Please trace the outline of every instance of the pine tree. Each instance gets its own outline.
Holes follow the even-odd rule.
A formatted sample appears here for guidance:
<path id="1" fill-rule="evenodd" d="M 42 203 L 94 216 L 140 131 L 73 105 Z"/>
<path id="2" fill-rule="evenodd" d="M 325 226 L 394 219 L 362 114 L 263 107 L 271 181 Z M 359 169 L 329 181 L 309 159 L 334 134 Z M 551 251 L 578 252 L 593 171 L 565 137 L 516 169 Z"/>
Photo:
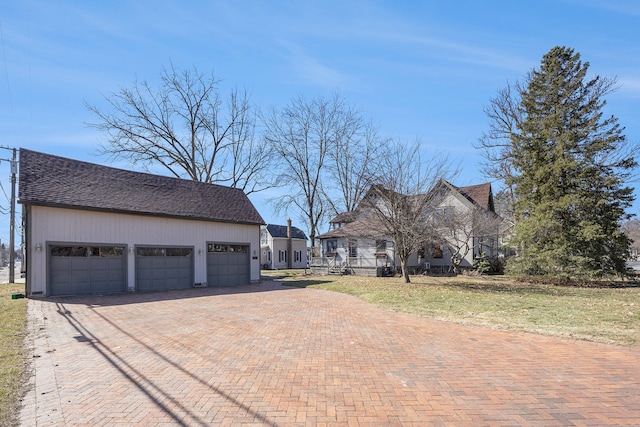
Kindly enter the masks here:
<path id="1" fill-rule="evenodd" d="M 632 189 L 624 184 L 636 164 L 633 150 L 627 150 L 622 128 L 615 117 L 603 118 L 603 109 L 605 102 L 602 97 L 613 90 L 616 81 L 597 76 L 591 79 L 586 78 L 589 64 L 581 62 L 579 54 L 567 47 L 554 47 L 543 57 L 540 68 L 532 71 L 528 78 L 528 84 L 520 94 L 520 111 L 525 114 L 511 137 L 511 160 L 515 173 L 508 179 L 515 189 L 516 242 L 520 247 L 519 257 L 508 267 L 512 272 L 564 276 L 597 277 L 607 274 L 624 273 L 630 242 L 620 229 L 621 222 L 629 217 L 624 213 L 633 201 Z"/>

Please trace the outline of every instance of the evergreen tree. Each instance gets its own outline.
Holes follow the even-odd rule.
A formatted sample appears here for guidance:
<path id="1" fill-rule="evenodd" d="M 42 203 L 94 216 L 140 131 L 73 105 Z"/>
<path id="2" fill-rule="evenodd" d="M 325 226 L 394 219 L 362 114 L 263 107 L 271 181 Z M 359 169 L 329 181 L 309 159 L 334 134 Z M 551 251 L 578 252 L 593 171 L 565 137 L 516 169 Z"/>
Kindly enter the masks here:
<path id="1" fill-rule="evenodd" d="M 629 218 L 625 211 L 633 201 L 632 189 L 624 184 L 636 166 L 635 149 L 628 149 L 622 128 L 615 117 L 603 117 L 604 96 L 615 88 L 615 80 L 598 77 L 588 79 L 587 74 L 589 64 L 581 62 L 579 54 L 566 47 L 554 47 L 543 57 L 540 68 L 532 71 L 520 93 L 519 113 L 523 114 L 510 138 L 509 161 L 514 172 L 506 181 L 515 191 L 516 242 L 519 247 L 519 257 L 510 264 L 509 270 L 517 273 L 544 274 L 561 276 L 598 277 L 606 274 L 624 273 L 630 242 L 620 228 L 622 221 Z"/>

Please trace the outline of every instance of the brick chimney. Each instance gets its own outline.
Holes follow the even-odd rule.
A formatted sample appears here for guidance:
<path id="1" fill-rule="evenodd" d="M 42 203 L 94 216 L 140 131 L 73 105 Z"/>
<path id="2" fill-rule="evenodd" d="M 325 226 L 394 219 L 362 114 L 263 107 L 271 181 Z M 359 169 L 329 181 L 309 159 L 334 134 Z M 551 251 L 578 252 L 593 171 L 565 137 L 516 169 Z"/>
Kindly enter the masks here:
<path id="1" fill-rule="evenodd" d="M 293 257 L 292 234 L 292 224 L 291 219 L 288 219 L 287 224 L 287 267 L 288 269 L 292 269 L 293 264 L 292 259 L 293 261 Z"/>

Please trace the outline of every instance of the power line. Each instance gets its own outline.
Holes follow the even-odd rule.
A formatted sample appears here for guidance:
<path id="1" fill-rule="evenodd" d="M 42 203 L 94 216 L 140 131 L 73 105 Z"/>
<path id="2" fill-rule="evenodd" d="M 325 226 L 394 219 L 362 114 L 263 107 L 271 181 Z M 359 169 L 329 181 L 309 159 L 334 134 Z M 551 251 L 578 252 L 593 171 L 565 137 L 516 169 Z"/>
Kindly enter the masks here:
<path id="1" fill-rule="evenodd" d="M 5 196 L 8 202 L 10 203 L 10 199 L 5 190 L 3 185 L 1 181 L 0 182 L 0 188 Z M 0 205 L 0 210 L 5 208 Z"/>

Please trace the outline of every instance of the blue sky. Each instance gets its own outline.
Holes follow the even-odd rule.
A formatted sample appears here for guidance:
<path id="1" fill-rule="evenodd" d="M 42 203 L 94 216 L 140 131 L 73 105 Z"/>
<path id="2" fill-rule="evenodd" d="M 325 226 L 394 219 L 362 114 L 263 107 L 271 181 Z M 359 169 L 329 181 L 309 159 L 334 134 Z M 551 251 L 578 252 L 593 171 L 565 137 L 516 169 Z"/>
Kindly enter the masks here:
<path id="1" fill-rule="evenodd" d="M 281 106 L 299 94 L 311 97 L 338 90 L 378 125 L 383 135 L 407 141 L 420 137 L 426 153 L 443 151 L 463 168 L 456 185 L 486 182 L 480 171 L 481 158 L 473 146 L 489 124 L 482 109 L 506 82 L 514 82 L 540 63 L 542 56 L 556 45 L 572 47 L 590 64 L 591 73 L 617 78 L 622 87 L 608 98 L 606 113 L 617 116 L 630 142 L 640 143 L 640 0 L 407 1 L 145 1 L 42 1 L 20 0 L 0 3 L 0 145 L 25 148 L 108 165 L 108 159 L 94 155 L 97 145 L 105 136 L 85 124 L 95 119 L 84 107 L 84 101 L 101 106 L 104 95 L 131 85 L 136 79 L 157 82 L 161 69 L 171 63 L 180 68 L 195 66 L 202 72 L 212 71 L 222 79 L 221 91 L 245 86 L 260 107 Z M 273 193 L 251 196 L 266 222 L 286 224 L 286 214 L 275 216 L 265 199 Z M 0 179 L 9 194 L 9 164 L 0 161 Z M 8 214 L 0 216 L 0 240 L 8 242 Z M 0 206 L 9 206 L 0 190 Z M 9 151 L 0 150 L 0 158 L 10 157 Z M 633 213 L 640 213 L 637 201 Z"/>

